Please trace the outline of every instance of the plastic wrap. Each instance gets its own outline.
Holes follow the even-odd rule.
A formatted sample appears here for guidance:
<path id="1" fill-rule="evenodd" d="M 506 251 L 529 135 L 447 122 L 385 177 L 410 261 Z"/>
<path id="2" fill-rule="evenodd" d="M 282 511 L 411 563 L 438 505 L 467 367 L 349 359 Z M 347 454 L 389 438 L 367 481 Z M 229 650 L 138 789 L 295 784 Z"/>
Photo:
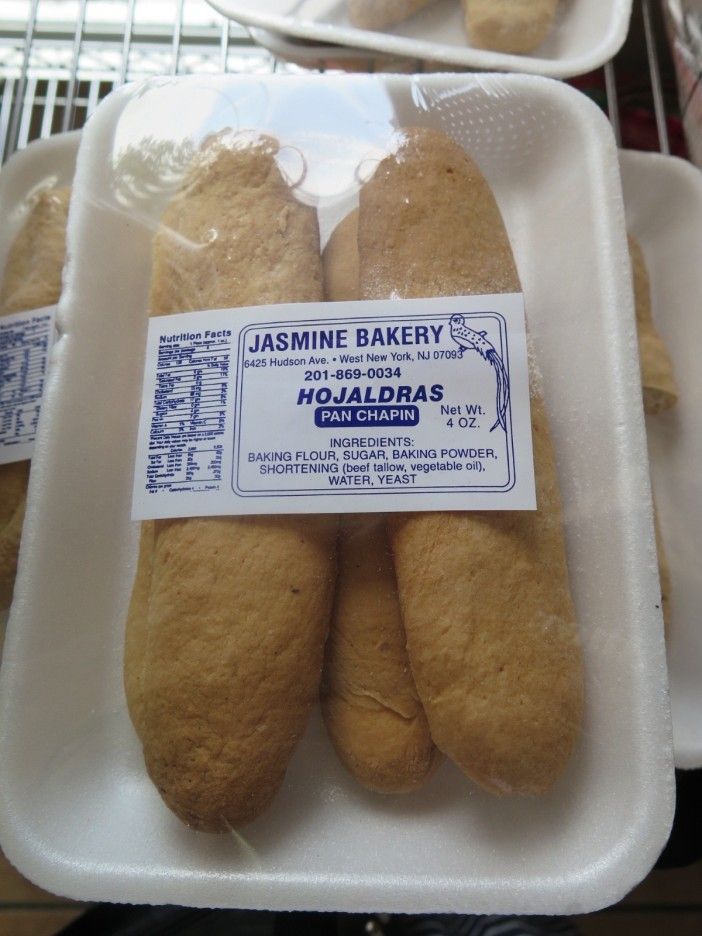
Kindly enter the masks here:
<path id="1" fill-rule="evenodd" d="M 533 77 L 233 78 L 159 80 L 111 95 L 83 133 L 68 231 L 69 266 L 31 482 L 23 551 L 0 686 L 0 840 L 13 863 L 52 891 L 87 899 L 292 909 L 511 912 L 577 912 L 613 903 L 649 871 L 668 834 L 672 813 L 672 769 L 663 639 L 628 257 L 616 150 L 608 124 L 595 106 L 566 86 Z M 401 795 L 365 791 L 337 758 L 315 708 L 305 731 L 306 706 L 320 671 L 322 639 L 294 622 L 303 601 L 307 618 L 328 615 L 335 549 L 334 514 L 165 521 L 151 546 L 149 522 L 142 525 L 146 561 L 137 566 L 140 525 L 130 520 L 147 325 L 174 312 L 260 303 L 314 302 L 323 296 L 321 251 L 361 198 L 358 244 L 363 299 L 412 295 L 412 282 L 427 283 L 467 233 L 430 225 L 461 200 L 448 198 L 444 180 L 414 190 L 402 182 L 418 140 L 431 141 L 448 174 L 466 172 L 460 146 L 486 176 L 468 230 L 500 246 L 483 257 L 492 294 L 524 292 L 529 333 L 538 497 L 563 502 L 549 533 L 566 548 L 526 556 L 527 578 L 506 548 L 529 529 L 504 527 L 499 574 L 490 579 L 488 557 L 474 569 L 482 590 L 471 598 L 480 621 L 537 593 L 548 606 L 566 564 L 583 661 L 585 711 L 572 756 L 556 733 L 552 750 L 535 765 L 527 746 L 532 725 L 500 751 L 498 771 L 479 763 L 452 721 L 436 731 L 438 697 L 424 703 L 434 741 L 450 755 L 442 763 L 427 744 Z M 410 523 L 389 494 L 379 509 L 397 511 L 389 527 L 417 687 L 462 671 L 450 647 L 426 652 L 433 630 L 421 624 L 461 595 L 464 571 L 489 540 L 468 515 L 412 514 Z M 545 659 L 528 660 L 530 642 L 517 615 L 498 622 L 515 641 L 518 687 L 506 695 L 538 701 L 534 740 L 553 730 L 549 701 L 568 698 L 559 717 L 568 730 L 579 723 L 579 693 L 562 695 L 572 644 L 556 655 L 540 693 L 526 685 Z M 251 813 L 231 815 L 216 803 L 211 824 L 191 794 L 216 760 L 226 787 L 235 771 L 255 761 L 261 772 Z M 221 594 L 232 577 L 252 630 L 247 637 L 222 631 Z M 387 644 L 394 687 L 407 676 L 391 588 Z M 499 428 L 505 417 L 495 354 L 474 335 L 484 354 Z M 415 697 L 396 688 L 390 709 L 425 732 Z M 161 620 L 179 617 L 155 667 L 128 663 L 154 659 L 156 607 Z M 283 771 L 268 758 L 281 733 L 265 716 L 268 704 L 287 718 Z M 361 604 L 369 620 L 381 612 L 380 589 L 393 580 L 378 562 L 379 580 Z M 149 633 L 131 627 L 124 688 L 125 620 L 138 621 L 145 594 L 149 603 Z M 534 647 L 558 646 L 559 626 L 547 620 L 531 636 Z M 237 739 L 239 699 L 264 713 Z M 484 675 L 486 699 L 501 679 L 511 679 L 510 658 L 498 673 Z M 420 543 L 444 539 L 454 537 L 438 563 Z M 225 830 L 217 836 L 189 830 L 165 805 L 158 791 L 188 825 Z M 388 777 L 376 773 L 368 785 L 382 790 Z M 552 615 L 568 618 L 568 595 Z M 545 442 L 546 412 L 556 463 Z M 283 396 L 267 402 L 272 421 Z"/>
<path id="2" fill-rule="evenodd" d="M 279 0 L 263 5 L 253 0 L 209 0 L 212 6 L 236 21 L 288 36 L 329 43 L 426 62 L 435 67 L 441 64 L 481 69 L 508 70 L 565 78 L 595 70 L 615 55 L 625 41 L 633 0 L 455 0 L 305 0 L 301 3 Z M 301 53 L 273 38 L 275 49 L 297 61 Z M 334 53 L 330 49 L 328 57 L 334 61 Z"/>

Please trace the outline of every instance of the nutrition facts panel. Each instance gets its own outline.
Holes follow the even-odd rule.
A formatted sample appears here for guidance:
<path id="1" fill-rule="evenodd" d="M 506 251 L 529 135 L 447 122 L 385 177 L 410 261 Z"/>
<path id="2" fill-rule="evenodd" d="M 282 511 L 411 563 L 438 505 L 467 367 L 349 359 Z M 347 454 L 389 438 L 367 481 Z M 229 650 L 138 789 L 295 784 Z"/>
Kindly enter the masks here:
<path id="1" fill-rule="evenodd" d="M 46 375 L 49 354 L 54 334 L 55 306 L 23 312 L 0 318 L 0 463 L 7 463 L 31 458 L 33 451 Z"/>
<path id="2" fill-rule="evenodd" d="M 184 332 L 173 335 L 163 335 L 158 347 L 152 415 L 149 442 L 146 489 L 150 492 L 165 491 L 194 492 L 217 490 L 222 479 L 222 458 L 227 409 L 231 351 L 231 336 L 207 330 L 203 332 Z"/>

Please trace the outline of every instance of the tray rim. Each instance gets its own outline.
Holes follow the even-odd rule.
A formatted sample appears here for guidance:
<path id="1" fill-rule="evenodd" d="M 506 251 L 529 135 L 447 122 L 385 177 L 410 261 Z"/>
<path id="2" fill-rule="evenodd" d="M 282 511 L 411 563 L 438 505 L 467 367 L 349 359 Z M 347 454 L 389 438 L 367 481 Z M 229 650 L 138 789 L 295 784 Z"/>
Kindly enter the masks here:
<path id="1" fill-rule="evenodd" d="M 702 171 L 686 159 L 675 156 L 629 149 L 622 149 L 620 153 L 621 171 L 624 178 L 630 166 L 642 166 L 654 176 L 666 176 L 697 199 L 702 210 Z M 675 766 L 681 769 L 695 769 L 702 768 L 702 682 L 701 680 L 698 699 L 699 711 L 699 732 L 695 739 L 688 739 L 683 743 L 676 737 L 674 709 L 672 713 Z M 675 679 L 674 672 L 669 666 L 669 680 L 672 685 Z M 702 235 L 702 213 L 700 219 L 700 232 Z M 702 434 L 702 423 L 699 430 Z M 687 623 L 692 626 L 693 621 Z"/>

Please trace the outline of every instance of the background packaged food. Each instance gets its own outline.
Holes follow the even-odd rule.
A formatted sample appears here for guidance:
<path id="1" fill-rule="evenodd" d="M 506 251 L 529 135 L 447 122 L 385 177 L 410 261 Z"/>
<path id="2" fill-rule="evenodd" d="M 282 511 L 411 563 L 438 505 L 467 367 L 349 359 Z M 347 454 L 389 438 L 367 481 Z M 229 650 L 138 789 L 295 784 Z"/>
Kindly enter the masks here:
<path id="1" fill-rule="evenodd" d="M 650 869 L 668 833 L 672 811 L 672 779 L 663 645 L 635 341 L 633 307 L 616 153 L 607 123 L 594 106 L 565 86 L 539 79 L 485 76 L 402 79 L 256 78 L 159 81 L 112 95 L 87 128 L 79 162 L 69 244 L 73 262 L 59 312 L 60 330 L 33 474 L 25 548 L 0 688 L 2 761 L 0 824 L 3 846 L 22 869 L 56 891 L 86 898 L 279 908 L 571 912 L 605 905 L 623 894 Z M 296 752 L 282 789 L 269 811 L 241 835 L 213 839 L 185 830 L 163 805 L 145 774 L 141 751 L 126 713 L 122 676 L 124 622 L 135 568 L 137 529 L 128 520 L 153 232 L 195 149 L 211 132 L 254 128 L 284 140 L 279 162 L 301 200 L 319 207 L 323 240 L 354 203 L 358 187 L 388 150 L 396 128 L 415 125 L 443 128 L 477 160 L 497 197 L 515 253 L 557 451 L 572 588 L 583 641 L 587 682 L 585 728 L 576 753 L 559 787 L 542 800 L 496 801 L 472 787 L 452 765 L 444 764 L 423 790 L 398 803 L 364 794 L 344 771 L 315 719 Z M 32 806 L 39 796 L 45 807 L 38 816 Z"/>
<path id="2" fill-rule="evenodd" d="M 698 0 L 665 0 L 663 4 L 678 82 L 680 106 L 690 157 L 698 166 L 702 167 L 702 88 L 700 84 L 700 73 L 702 69 L 702 2 Z"/>
<path id="3" fill-rule="evenodd" d="M 302 3 L 280 0 L 262 5 L 252 0 L 208 0 L 217 10 L 239 22 L 290 36 L 337 44 L 414 59 L 480 69 L 511 70 L 562 78 L 586 73 L 602 65 L 618 51 L 626 37 L 633 0 L 559 0 L 551 27 L 552 0 L 512 4 L 499 0 L 475 0 L 474 4 L 451 0 L 423 3 L 412 0 L 350 0 L 354 5 L 354 16 L 345 3 L 334 3 L 327 0 L 306 0 Z M 547 37 L 529 54 L 520 54 L 526 47 L 522 41 L 535 8 L 540 11 L 536 40 L 543 34 Z M 479 33 L 481 48 L 469 44 L 465 17 Z M 418 12 L 382 29 L 379 22 L 398 19 L 411 6 Z M 516 31 L 509 26 L 516 8 L 518 17 L 527 17 Z M 494 9 L 499 4 L 500 14 L 499 22 L 494 22 Z M 383 9 L 384 17 L 377 16 L 378 9 Z M 511 41 L 505 45 L 505 32 Z M 514 52 L 504 51 L 509 46 Z"/>
<path id="4" fill-rule="evenodd" d="M 646 418 L 653 487 L 671 573 L 670 624 L 667 640 L 671 701 L 676 766 L 689 769 L 702 766 L 702 630 L 699 623 L 700 587 L 697 555 L 702 543 L 700 464 L 700 405 L 702 398 L 697 354 L 702 340 L 702 316 L 699 311 L 702 280 L 697 264 L 691 261 L 691 248 L 702 239 L 702 179 L 698 170 L 681 160 L 660 155 L 623 151 L 620 158 L 628 229 L 639 239 L 649 272 L 654 321 L 671 355 L 679 390 L 678 403 L 666 412 Z"/>
<path id="5" fill-rule="evenodd" d="M 56 303 L 60 290 L 60 272 L 63 264 L 62 233 L 66 215 L 70 181 L 74 170 L 79 135 L 71 132 L 58 140 L 36 142 L 10 160 L 0 176 L 0 215 L 4 219 L 0 236 L 0 316 Z M 14 462 L 2 466 L 3 510 L 7 513 L 7 522 L 0 536 L 0 603 L 4 615 L 11 602 L 15 568 L 23 519 L 25 475 L 28 471 L 28 462 Z M 13 254 L 12 250 L 21 234 L 23 239 Z M 41 270 L 41 262 L 47 265 L 46 271 Z M 32 238 L 38 238 L 40 242 L 33 245 Z M 16 491 L 18 479 L 22 483 Z"/>

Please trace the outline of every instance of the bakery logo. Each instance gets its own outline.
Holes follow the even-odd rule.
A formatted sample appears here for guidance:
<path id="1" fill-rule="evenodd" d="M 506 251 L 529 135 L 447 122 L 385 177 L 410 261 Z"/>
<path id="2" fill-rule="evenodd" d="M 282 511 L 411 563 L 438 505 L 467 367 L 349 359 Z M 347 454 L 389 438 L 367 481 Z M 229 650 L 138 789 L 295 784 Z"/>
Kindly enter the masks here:
<path id="1" fill-rule="evenodd" d="M 477 331 L 468 327 L 463 316 L 459 314 L 453 314 L 450 319 L 450 336 L 459 347 L 459 354 L 461 358 L 466 351 L 475 351 L 494 368 L 496 377 L 496 410 L 497 418 L 490 430 L 491 432 L 499 426 L 507 433 L 506 415 L 510 397 L 510 388 L 509 377 L 502 360 L 494 346 L 486 337 L 486 331 Z"/>

